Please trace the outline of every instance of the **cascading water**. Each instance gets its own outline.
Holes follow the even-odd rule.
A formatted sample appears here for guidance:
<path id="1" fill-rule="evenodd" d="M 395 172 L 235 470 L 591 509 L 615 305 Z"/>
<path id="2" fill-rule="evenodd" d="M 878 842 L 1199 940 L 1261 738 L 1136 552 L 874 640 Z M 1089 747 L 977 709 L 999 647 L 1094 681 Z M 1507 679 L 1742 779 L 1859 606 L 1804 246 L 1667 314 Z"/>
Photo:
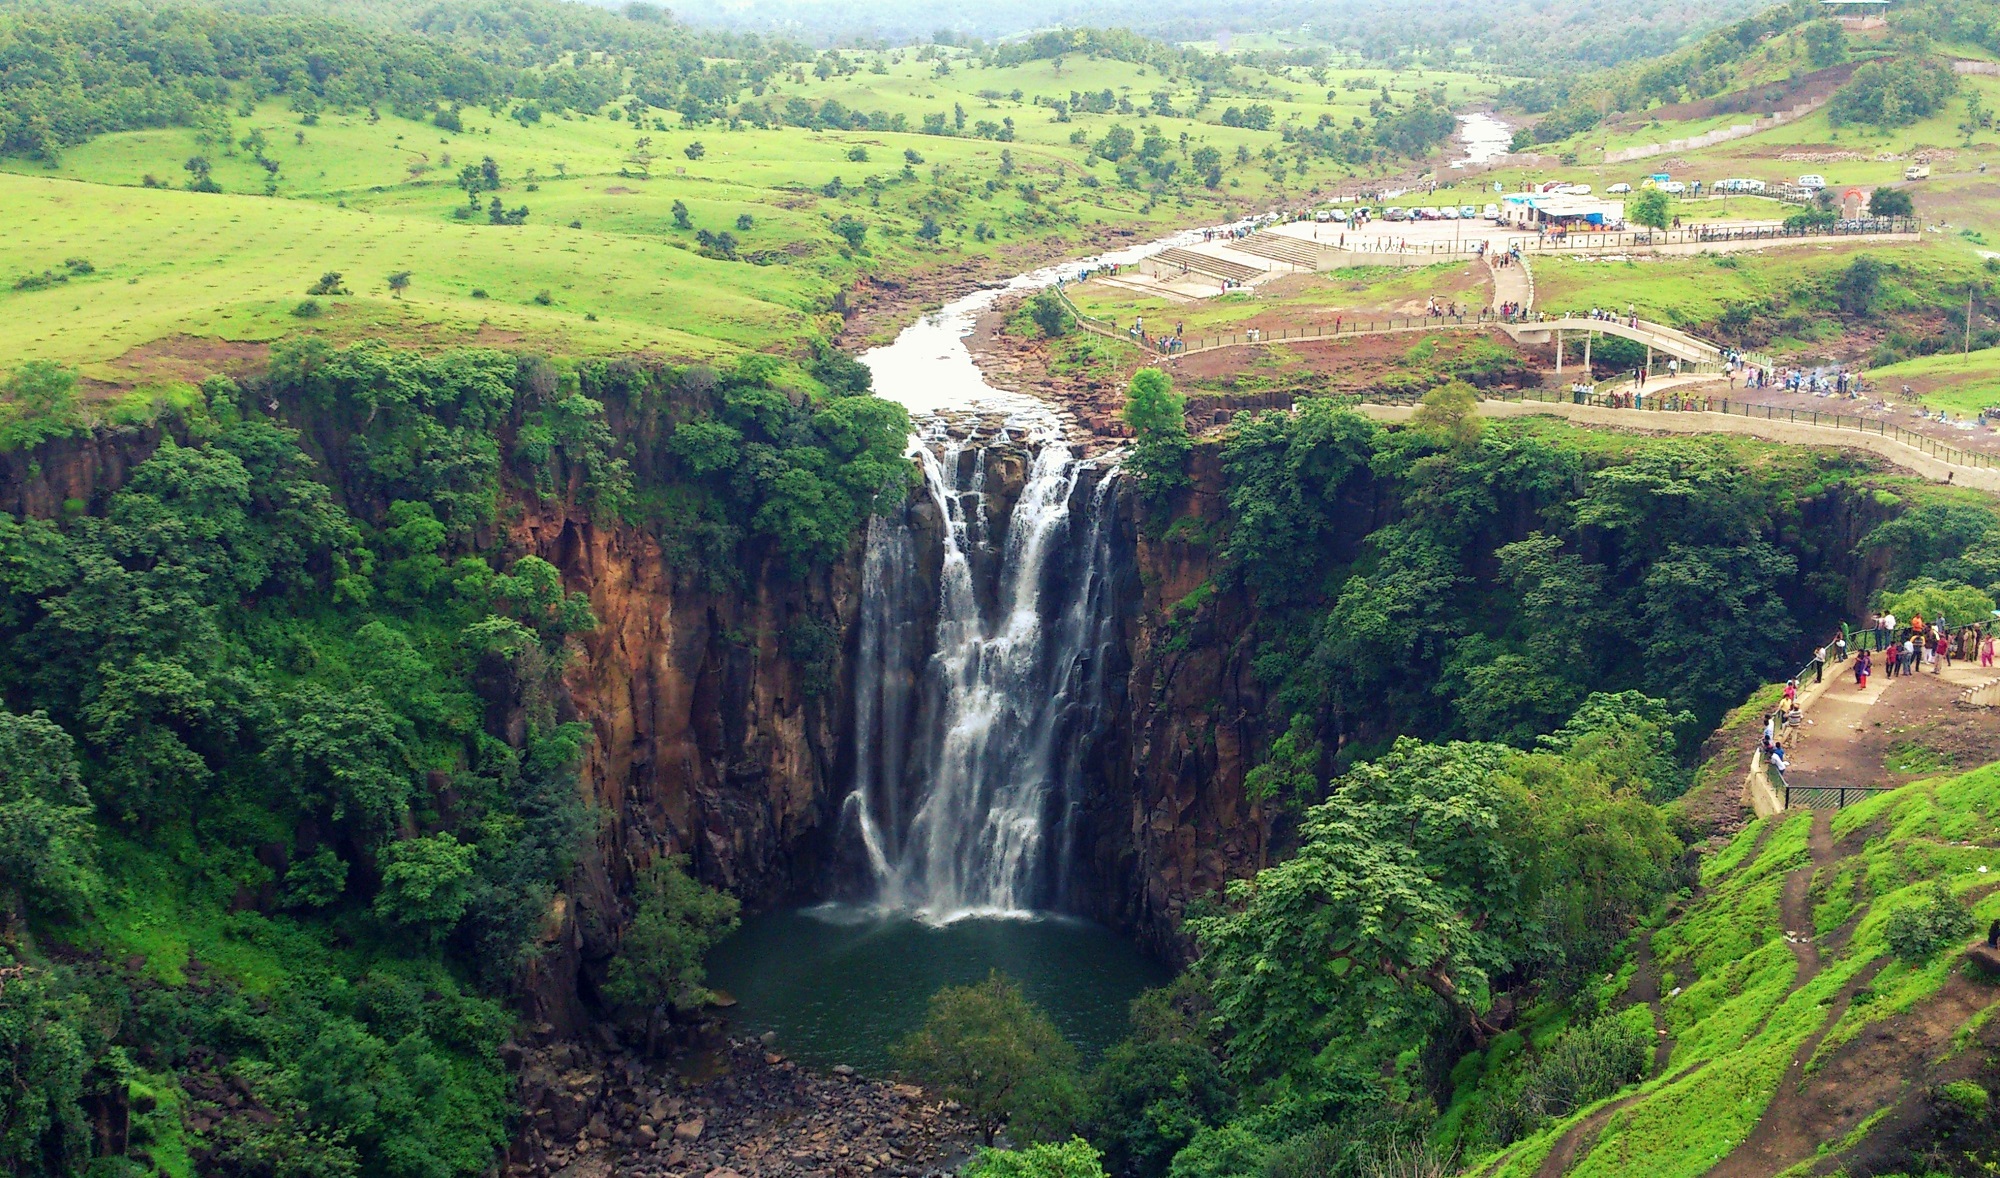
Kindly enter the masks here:
<path id="1" fill-rule="evenodd" d="M 864 566 L 857 673 L 855 786 L 844 816 L 864 850 L 877 902 L 938 918 L 1023 912 L 1061 902 L 1067 887 L 1073 822 L 1088 744 L 1099 721 L 1114 626 L 1108 590 L 1111 568 L 1106 516 L 1114 471 L 1094 469 L 1047 420 L 1026 422 L 1027 436 L 959 434 L 934 420 L 918 447 L 928 505 L 940 526 L 941 559 L 933 581 L 918 569 L 915 511 L 872 521 Z M 995 518 L 987 471 L 994 452 L 1028 463 L 1018 493 L 1004 518 Z"/>

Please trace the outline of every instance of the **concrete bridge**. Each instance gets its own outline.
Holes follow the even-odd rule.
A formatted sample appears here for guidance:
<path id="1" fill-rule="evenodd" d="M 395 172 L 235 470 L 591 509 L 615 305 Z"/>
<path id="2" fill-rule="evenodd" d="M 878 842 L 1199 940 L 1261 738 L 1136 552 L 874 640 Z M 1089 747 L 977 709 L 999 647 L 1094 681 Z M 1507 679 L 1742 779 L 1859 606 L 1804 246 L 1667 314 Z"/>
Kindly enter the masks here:
<path id="1" fill-rule="evenodd" d="M 1642 320 L 1595 319 L 1584 316 L 1565 316 L 1558 318 L 1499 325 L 1519 344 L 1556 344 L 1556 374 L 1563 373 L 1565 342 L 1581 334 L 1584 344 L 1584 369 L 1589 369 L 1592 341 L 1599 335 L 1613 336 L 1644 344 L 1648 351 L 1648 371 L 1655 352 L 1660 352 L 1688 364 L 1721 364 L 1723 355 L 1717 346 L 1667 326 Z"/>

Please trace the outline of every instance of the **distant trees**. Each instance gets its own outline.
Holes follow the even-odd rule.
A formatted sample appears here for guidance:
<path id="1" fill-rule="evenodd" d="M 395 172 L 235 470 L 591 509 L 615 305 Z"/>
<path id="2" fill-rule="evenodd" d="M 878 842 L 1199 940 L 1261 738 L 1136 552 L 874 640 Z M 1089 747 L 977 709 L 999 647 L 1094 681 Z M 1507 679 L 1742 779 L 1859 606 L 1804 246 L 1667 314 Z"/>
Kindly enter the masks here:
<path id="1" fill-rule="evenodd" d="M 312 296 L 326 296 L 345 295 L 351 293 L 343 286 L 343 276 L 341 272 L 329 271 L 323 273 L 320 278 L 309 287 L 306 293 Z"/>
<path id="2" fill-rule="evenodd" d="M 387 284 L 393 298 L 401 298 L 403 293 L 408 289 L 411 279 L 411 271 L 405 270 L 391 273 L 386 277 Z"/>
<path id="3" fill-rule="evenodd" d="M 1867 62 L 1856 69 L 1850 81 L 1837 92 L 1826 108 L 1832 124 L 1864 123 L 1881 128 L 1903 127 L 1939 112 L 1959 89 L 1959 79 L 1947 63 L 1931 58 L 1900 58 L 1884 62 Z"/>
<path id="4" fill-rule="evenodd" d="M 1886 186 L 1876 187 L 1871 193 L 1867 207 L 1868 215 L 1872 217 L 1915 217 L 1913 197 L 1907 191 Z"/>

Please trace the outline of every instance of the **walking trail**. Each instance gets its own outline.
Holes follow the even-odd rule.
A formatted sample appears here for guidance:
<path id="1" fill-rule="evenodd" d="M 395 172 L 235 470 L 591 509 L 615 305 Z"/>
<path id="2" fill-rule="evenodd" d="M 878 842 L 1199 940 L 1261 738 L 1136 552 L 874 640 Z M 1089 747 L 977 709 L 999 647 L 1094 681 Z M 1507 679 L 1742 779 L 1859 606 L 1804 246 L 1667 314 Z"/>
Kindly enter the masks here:
<path id="1" fill-rule="evenodd" d="M 1939 994 L 1850 1041 L 1808 1070 L 1822 1043 L 1887 961 L 1882 958 L 1856 971 L 1834 996 L 1820 1025 L 1795 1050 L 1786 1075 L 1748 1136 L 1708 1171 L 1708 1178 L 1764 1178 L 1813 1159 L 1827 1143 L 1840 1141 L 1878 1109 L 1907 1114 L 1958 1031 L 1992 1000 L 1990 991 L 1957 976 Z M 2000 671 L 1961 661 L 1948 668 L 1889 679 L 1877 672 L 1864 692 L 1853 681 L 1850 664 L 1827 669 L 1844 673 L 1809 705 L 1809 721 L 1787 737 L 1793 753 L 1787 778 L 1792 786 L 1893 786 L 1989 761 L 2000 742 L 2000 709 L 1958 707 L 1965 690 L 2000 678 Z M 1796 962 L 1792 992 L 1808 984 L 1829 961 L 1841 960 L 1867 906 L 1857 879 L 1857 909 L 1840 928 L 1823 937 L 1815 934 L 1815 894 L 1838 877 L 1843 862 L 1864 844 L 1858 835 L 1836 843 L 1832 831 L 1832 810 L 1815 810 L 1808 839 L 1809 861 L 1786 874 L 1780 896 L 1781 929 Z M 1535 1178 L 1561 1178 L 1588 1156 L 1610 1117 L 1649 1096 L 1637 1092 L 1600 1108 L 1565 1131 L 1537 1169 Z M 1638 942 L 1638 967 L 1621 1005 L 1644 1002 L 1653 1008 L 1656 1036 L 1667 1027 L 1659 1009 L 1658 976 L 1649 933 Z M 1665 1073 L 1674 1043 L 1661 1034 L 1651 1074 Z"/>

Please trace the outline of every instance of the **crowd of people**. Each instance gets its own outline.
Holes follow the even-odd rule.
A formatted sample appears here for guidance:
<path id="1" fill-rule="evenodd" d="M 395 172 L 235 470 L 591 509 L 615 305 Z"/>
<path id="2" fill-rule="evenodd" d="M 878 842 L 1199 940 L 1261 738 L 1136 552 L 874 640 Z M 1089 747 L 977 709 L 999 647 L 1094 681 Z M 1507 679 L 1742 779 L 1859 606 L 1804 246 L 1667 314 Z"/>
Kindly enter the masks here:
<path id="1" fill-rule="evenodd" d="M 1878 668 L 1890 679 L 1929 671 L 1939 675 L 1957 660 L 1976 661 L 1981 668 L 1993 668 L 2000 657 L 2000 642 L 1988 621 L 1951 627 L 1940 617 L 1927 621 L 1919 613 L 1903 623 L 1889 610 L 1873 616 L 1852 651 L 1845 632 L 1818 650 L 1811 668 L 1816 680 L 1828 665 L 1846 662 L 1852 657 L 1851 672 L 1858 689 L 1865 691 Z M 1787 768 L 1785 733 L 1803 723 L 1799 680 L 1787 681 L 1780 705 L 1765 716 L 1761 745 L 1766 762 L 1783 774 Z"/>

